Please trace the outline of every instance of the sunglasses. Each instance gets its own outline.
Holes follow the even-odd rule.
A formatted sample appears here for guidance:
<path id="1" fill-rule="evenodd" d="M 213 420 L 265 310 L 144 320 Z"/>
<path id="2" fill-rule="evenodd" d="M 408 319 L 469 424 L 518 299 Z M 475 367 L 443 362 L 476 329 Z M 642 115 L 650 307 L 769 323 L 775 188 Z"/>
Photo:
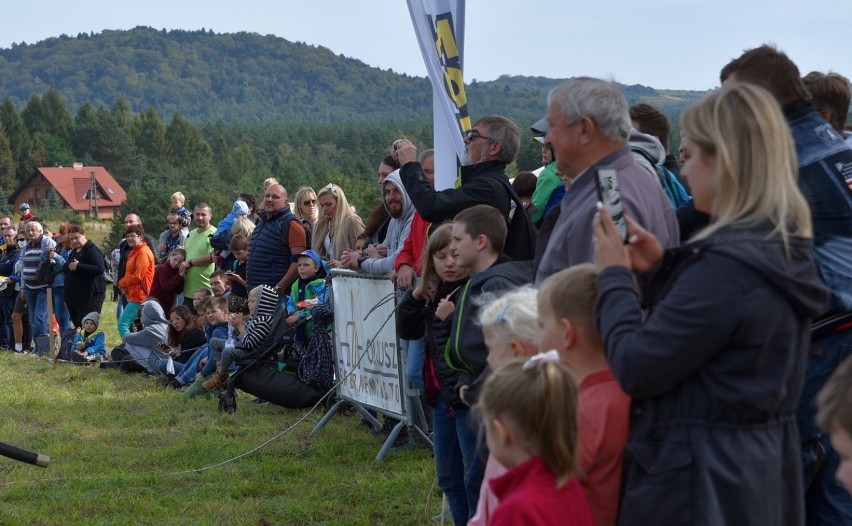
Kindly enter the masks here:
<path id="1" fill-rule="evenodd" d="M 487 140 L 492 140 L 490 137 L 482 135 L 475 129 L 473 129 L 468 131 L 464 134 L 466 138 L 470 141 L 480 138 Z"/>
<path id="2" fill-rule="evenodd" d="M 306 200 L 302 201 L 302 205 L 305 206 L 314 206 L 317 204 L 317 200 L 315 199 L 309 199 L 311 200 Z"/>

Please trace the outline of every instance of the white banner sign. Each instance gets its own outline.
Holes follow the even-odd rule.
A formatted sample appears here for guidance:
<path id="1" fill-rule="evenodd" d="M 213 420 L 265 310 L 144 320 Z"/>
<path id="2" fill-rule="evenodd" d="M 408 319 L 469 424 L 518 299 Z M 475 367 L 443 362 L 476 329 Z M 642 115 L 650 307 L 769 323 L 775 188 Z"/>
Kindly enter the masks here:
<path id="1" fill-rule="evenodd" d="M 459 161 L 464 153 L 463 133 L 472 128 L 463 79 L 464 5 L 464 0 L 408 0 L 409 11 L 433 91 L 434 144 L 435 154 L 435 188 L 439 190 L 453 187 L 457 177 Z"/>
<path id="2" fill-rule="evenodd" d="M 334 309 L 334 326 L 336 363 L 338 375 L 338 394 L 342 397 L 386 412 L 401 417 L 403 413 L 402 371 L 403 367 L 396 331 L 394 286 L 390 279 L 367 277 L 348 271 L 332 271 L 332 293 Z"/>

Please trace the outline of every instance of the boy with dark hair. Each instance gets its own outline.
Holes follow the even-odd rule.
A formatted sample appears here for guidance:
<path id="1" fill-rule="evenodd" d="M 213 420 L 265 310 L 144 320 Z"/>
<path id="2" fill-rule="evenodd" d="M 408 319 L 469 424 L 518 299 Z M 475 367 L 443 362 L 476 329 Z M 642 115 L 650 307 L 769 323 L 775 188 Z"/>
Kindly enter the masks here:
<path id="1" fill-rule="evenodd" d="M 588 500 L 595 524 L 616 524 L 621 484 L 622 460 L 628 434 L 630 399 L 617 384 L 605 358 L 603 342 L 594 322 L 594 312 L 597 296 L 597 274 L 593 264 L 582 264 L 558 272 L 545 279 L 540 286 L 538 296 L 538 308 L 540 335 L 539 350 L 543 352 L 553 349 L 559 353 L 561 362 L 568 367 L 579 386 L 578 409 L 577 413 L 580 441 L 579 461 L 581 485 Z"/>
<path id="2" fill-rule="evenodd" d="M 246 264 L 248 256 L 248 238 L 241 234 L 237 234 L 230 240 L 229 249 L 234 258 L 228 268 L 224 269 L 227 278 L 231 285 L 231 295 L 246 299 L 248 294 L 246 287 Z"/>
<path id="3" fill-rule="evenodd" d="M 843 136 L 845 142 L 852 148 L 852 133 L 844 129 L 849 115 L 850 100 L 852 96 L 849 79 L 837 73 L 824 73 L 813 71 L 802 79 L 811 96 L 810 100 L 826 122 L 830 123 L 835 130 Z"/>
<path id="4" fill-rule="evenodd" d="M 446 299 L 440 301 L 452 311 L 450 338 L 443 354 L 447 365 L 459 373 L 456 385 L 446 387 L 453 416 L 442 414 L 436 409 L 434 417 L 434 433 L 441 438 L 436 441 L 436 457 L 448 458 L 446 448 L 458 448 L 463 459 L 464 481 L 470 513 L 476 509 L 485 466 L 484 444 L 477 435 L 477 428 L 470 416 L 470 406 L 476 403 L 481 385 L 488 373 L 487 364 L 488 351 L 481 328 L 477 323 L 479 308 L 477 298 L 484 293 L 498 293 L 531 282 L 532 262 L 514 262 L 502 254 L 507 234 L 507 225 L 500 211 L 488 205 L 476 205 L 457 214 L 452 225 L 452 247 L 458 265 L 470 269 L 472 274 L 460 295 L 458 305 L 454 305 Z"/>

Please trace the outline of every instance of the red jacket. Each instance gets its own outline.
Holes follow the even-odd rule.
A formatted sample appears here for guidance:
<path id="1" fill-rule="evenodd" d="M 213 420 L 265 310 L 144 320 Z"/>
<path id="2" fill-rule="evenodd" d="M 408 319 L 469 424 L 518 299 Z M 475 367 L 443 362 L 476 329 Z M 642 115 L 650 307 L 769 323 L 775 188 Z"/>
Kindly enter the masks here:
<path id="1" fill-rule="evenodd" d="M 163 309 L 164 313 L 168 314 L 174 304 L 176 294 L 182 293 L 184 285 L 184 277 L 180 274 L 178 269 L 172 268 L 168 260 L 156 267 L 153 282 L 150 293 L 150 296 L 158 300 Z"/>
<path id="2" fill-rule="evenodd" d="M 401 265 L 405 264 L 412 267 L 418 276 L 422 273 L 422 259 L 427 237 L 427 233 L 430 223 L 424 220 L 419 212 L 415 212 L 411 225 L 410 232 L 404 243 L 403 247 L 397 256 L 394 265 L 394 269 L 398 271 Z"/>

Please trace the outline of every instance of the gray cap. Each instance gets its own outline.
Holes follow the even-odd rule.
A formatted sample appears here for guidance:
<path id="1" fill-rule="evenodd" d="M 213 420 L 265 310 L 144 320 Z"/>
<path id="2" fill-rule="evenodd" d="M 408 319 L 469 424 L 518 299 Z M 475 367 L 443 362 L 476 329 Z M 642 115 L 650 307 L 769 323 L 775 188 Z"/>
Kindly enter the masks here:
<path id="1" fill-rule="evenodd" d="M 535 123 L 530 126 L 531 131 L 536 135 L 544 135 L 549 131 L 549 127 L 545 116 Z"/>
<path id="2" fill-rule="evenodd" d="M 84 322 L 88 320 L 92 321 L 97 328 L 99 325 L 99 313 L 93 311 L 88 314 L 82 318 L 82 322 Z"/>

